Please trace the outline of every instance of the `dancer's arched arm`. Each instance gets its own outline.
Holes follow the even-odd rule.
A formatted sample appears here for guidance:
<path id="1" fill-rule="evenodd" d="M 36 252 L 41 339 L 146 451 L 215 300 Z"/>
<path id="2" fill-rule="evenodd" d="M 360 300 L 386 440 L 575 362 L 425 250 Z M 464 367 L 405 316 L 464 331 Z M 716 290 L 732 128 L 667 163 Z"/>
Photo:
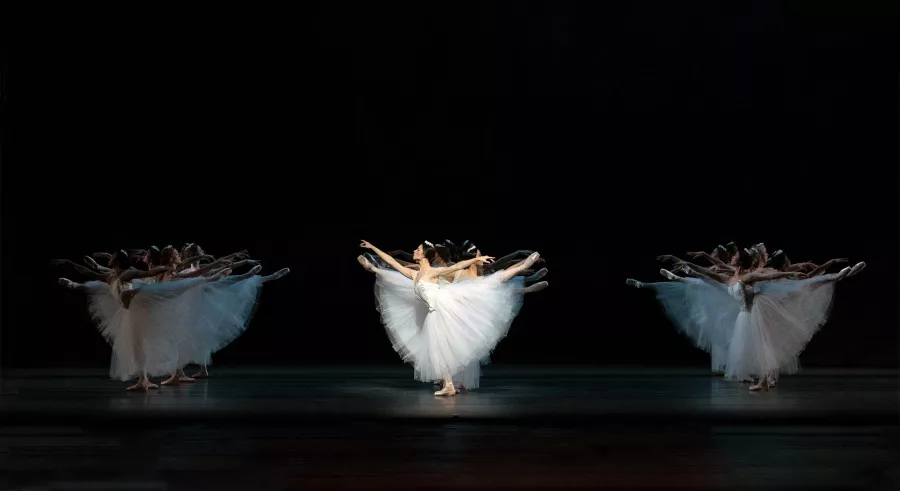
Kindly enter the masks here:
<path id="1" fill-rule="evenodd" d="M 244 259 L 244 260 L 239 261 L 232 264 L 231 267 L 233 269 L 237 269 L 243 266 L 248 265 L 255 266 L 260 264 L 259 260 L 248 259 Z"/>
<path id="2" fill-rule="evenodd" d="M 193 264 L 205 260 L 215 261 L 213 256 L 204 254 L 195 256 L 182 260 L 177 269 L 179 271 L 189 268 Z"/>
<path id="3" fill-rule="evenodd" d="M 366 241 L 362 241 L 361 247 L 370 249 L 374 252 L 384 261 L 393 268 L 405 276 L 406 276 L 414 281 L 416 273 L 415 271 L 400 264 L 397 260 Z"/>
<path id="4" fill-rule="evenodd" d="M 224 261 L 230 262 L 236 259 L 244 259 L 249 257 L 248 249 L 247 251 L 246 249 L 239 252 L 235 253 L 219 258 L 219 260 Z"/>

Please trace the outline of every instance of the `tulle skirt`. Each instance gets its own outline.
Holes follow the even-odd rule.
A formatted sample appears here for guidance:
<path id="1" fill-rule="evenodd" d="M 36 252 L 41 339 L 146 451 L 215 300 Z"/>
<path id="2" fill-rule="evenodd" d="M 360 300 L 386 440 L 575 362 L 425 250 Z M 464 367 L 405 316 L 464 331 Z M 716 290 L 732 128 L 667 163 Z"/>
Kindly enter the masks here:
<path id="1" fill-rule="evenodd" d="M 110 367 L 110 378 L 126 381 L 145 373 L 150 376 L 161 376 L 173 372 L 178 364 L 178 331 L 183 313 L 176 299 L 184 294 L 207 283 L 206 278 L 195 278 L 169 282 L 151 283 L 136 281 L 131 283 L 137 292 L 133 297 L 127 310 L 111 292 L 109 284 L 93 281 L 85 285 L 89 299 L 89 311 L 97 322 L 100 333 L 112 344 L 112 357 Z"/>
<path id="2" fill-rule="evenodd" d="M 727 357 L 725 375 L 730 378 L 740 379 L 752 376 L 763 377 L 772 374 L 782 373 L 791 374 L 799 369 L 799 356 L 813 336 L 827 320 L 834 297 L 835 275 L 824 275 L 806 280 L 783 280 L 757 283 L 754 288 L 754 295 L 750 311 L 741 311 L 736 319 Z"/>
<path id="3" fill-rule="evenodd" d="M 688 337 L 695 346 L 710 353 L 712 369 L 716 371 L 722 371 L 726 362 L 729 342 L 739 308 L 737 303 L 728 293 L 724 285 L 695 278 L 684 278 L 684 281 L 645 283 L 643 286 L 652 290 L 667 316 L 679 332 Z"/>
<path id="4" fill-rule="evenodd" d="M 480 360 L 487 358 L 491 351 L 506 334 L 518 310 L 516 304 L 520 301 L 509 286 L 501 282 L 499 277 L 486 277 L 432 287 L 439 291 L 434 292 L 433 310 L 415 294 L 413 282 L 396 271 L 378 270 L 375 289 L 377 307 L 393 347 L 403 360 L 413 365 L 416 379 L 423 381 L 441 381 L 446 373 L 457 378 L 468 367 L 478 364 Z"/>
<path id="5" fill-rule="evenodd" d="M 201 288 L 193 289 L 176 299 L 180 319 L 176 342 L 178 366 L 182 367 L 190 363 L 206 365 L 211 364 L 211 355 L 229 344 L 244 332 L 256 310 L 257 300 L 262 287 L 262 279 L 258 275 L 242 280 L 237 274 L 212 282 L 208 282 Z"/>

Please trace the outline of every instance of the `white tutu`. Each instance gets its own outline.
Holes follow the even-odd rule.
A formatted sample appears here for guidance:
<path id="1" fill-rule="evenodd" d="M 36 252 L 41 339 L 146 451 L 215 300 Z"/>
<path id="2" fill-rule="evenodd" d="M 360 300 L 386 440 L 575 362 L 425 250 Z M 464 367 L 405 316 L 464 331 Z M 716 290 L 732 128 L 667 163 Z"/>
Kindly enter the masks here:
<path id="1" fill-rule="evenodd" d="M 177 307 L 179 311 L 179 325 L 176 335 L 177 356 L 179 368 L 191 363 L 205 365 L 211 364 L 211 354 L 225 347 L 244 332 L 255 311 L 258 296 L 262 286 L 262 279 L 258 275 L 242 280 L 236 274 L 219 280 L 206 283 L 202 288 L 193 289 L 176 299 Z"/>
<path id="2" fill-rule="evenodd" d="M 667 316 L 680 332 L 689 338 L 696 347 L 710 353 L 712 369 L 721 371 L 724 367 L 732 329 L 740 307 L 729 295 L 724 285 L 695 278 L 684 278 L 684 281 L 644 283 L 643 287 L 653 290 L 657 299 L 661 304 Z"/>
<path id="3" fill-rule="evenodd" d="M 749 312 L 741 311 L 736 320 L 726 362 L 726 377 L 739 379 L 751 376 L 764 376 L 777 373 L 795 373 L 799 368 L 799 356 L 818 329 L 827 321 L 834 295 L 835 275 L 825 275 L 804 280 L 784 280 L 761 282 L 754 285 L 752 304 Z"/>
<path id="4" fill-rule="evenodd" d="M 518 300 L 509 286 L 501 283 L 499 276 L 484 277 L 453 283 L 442 282 L 438 284 L 421 282 L 414 286 L 412 281 L 396 271 L 380 270 L 377 275 L 375 292 L 379 312 L 393 346 L 403 359 L 413 365 L 416 379 L 423 381 L 442 380 L 445 374 L 458 375 L 468 366 L 485 358 L 506 334 L 517 311 L 516 304 Z"/>
<path id="5" fill-rule="evenodd" d="M 112 345 L 112 357 L 109 377 L 124 381 L 132 379 L 144 372 L 152 376 L 166 375 L 174 371 L 177 365 L 177 337 L 181 312 L 175 300 L 185 293 L 206 283 L 206 278 L 195 278 L 163 283 L 132 282 L 132 286 L 137 292 L 126 309 L 112 291 L 109 284 L 98 282 L 89 282 L 85 285 L 89 296 L 89 311 L 97 322 L 100 332 Z"/>

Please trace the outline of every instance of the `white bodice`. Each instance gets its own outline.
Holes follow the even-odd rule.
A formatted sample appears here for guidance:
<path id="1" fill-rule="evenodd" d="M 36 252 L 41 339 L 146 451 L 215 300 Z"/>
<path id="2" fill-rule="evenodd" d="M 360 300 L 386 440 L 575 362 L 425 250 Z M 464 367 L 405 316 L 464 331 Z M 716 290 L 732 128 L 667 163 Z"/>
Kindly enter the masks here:
<path id="1" fill-rule="evenodd" d="M 110 286 L 113 295 L 117 301 L 121 302 L 121 297 L 123 292 L 133 290 L 133 285 L 129 282 L 123 282 L 117 278 Z"/>
<path id="2" fill-rule="evenodd" d="M 739 281 L 728 287 L 728 291 L 731 297 L 739 302 L 741 311 L 748 312 L 750 304 L 752 300 L 752 290 L 745 288 L 745 285 Z"/>
<path id="3" fill-rule="evenodd" d="M 420 280 L 415 286 L 414 291 L 417 296 L 428 305 L 430 311 L 434 311 L 439 288 L 440 288 L 439 284 L 427 282 Z"/>

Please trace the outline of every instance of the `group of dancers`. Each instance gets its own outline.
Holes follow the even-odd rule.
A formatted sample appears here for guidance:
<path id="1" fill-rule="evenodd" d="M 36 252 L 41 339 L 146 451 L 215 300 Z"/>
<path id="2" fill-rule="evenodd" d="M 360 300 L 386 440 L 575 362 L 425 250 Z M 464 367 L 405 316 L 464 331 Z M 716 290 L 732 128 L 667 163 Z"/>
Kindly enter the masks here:
<path id="1" fill-rule="evenodd" d="M 458 246 L 449 240 L 442 244 L 422 243 L 411 254 L 401 251 L 385 252 L 363 240 L 360 246 L 372 252 L 357 257 L 362 267 L 376 275 L 375 293 L 377 309 L 394 348 L 405 362 L 413 366 L 415 379 L 425 382 L 435 382 L 441 385 L 435 396 L 456 396 L 460 389 L 469 390 L 479 387 L 482 365 L 490 362 L 490 353 L 507 333 L 513 320 L 521 309 L 524 294 L 539 291 L 547 287 L 549 283 L 540 280 L 549 272 L 545 267 L 536 272 L 531 269 L 534 264 L 543 261 L 536 251 L 518 251 L 495 261 L 493 257 L 485 255 L 469 240 Z"/>
<path id="2" fill-rule="evenodd" d="M 650 283 L 627 279 L 625 283 L 634 287 L 651 289 L 678 330 L 690 338 L 697 347 L 710 353 L 713 371 L 723 374 L 728 378 L 750 383 L 750 391 L 767 390 L 776 386 L 778 375 L 795 373 L 799 368 L 799 356 L 812 337 L 828 319 L 836 282 L 859 273 L 865 266 L 864 261 L 833 274 L 827 274 L 828 268 L 847 263 L 847 259 L 832 259 L 820 265 L 810 262 L 792 263 L 782 249 L 769 256 L 764 243 L 757 244 L 750 248 L 740 248 L 732 242 L 724 246 L 718 245 L 712 253 L 688 252 L 690 258 L 706 260 L 710 265 L 706 268 L 667 254 L 656 258 L 673 265 L 671 270 L 661 269 L 660 274 L 670 281 Z"/>
<path id="3" fill-rule="evenodd" d="M 261 268 L 259 261 L 249 259 L 245 251 L 218 258 L 206 254 L 198 244 L 189 243 L 180 250 L 170 245 L 161 250 L 154 246 L 147 250 L 118 251 L 114 253 L 95 253 L 94 257 L 107 260 L 107 266 L 102 266 L 91 256 L 84 257 L 86 266 L 66 260 L 53 260 L 54 265 L 72 265 L 76 271 L 89 279 L 84 283 L 77 283 L 65 278 L 58 280 L 62 286 L 87 292 L 90 312 L 97 323 L 100 331 L 112 346 L 111 377 L 123 381 L 138 379 L 128 390 L 145 390 L 159 388 L 149 380 L 154 376 L 169 376 L 162 385 L 175 385 L 207 376 L 212 354 L 226 346 L 243 333 L 252 318 L 263 283 L 283 277 L 290 272 L 286 267 L 269 276 L 260 276 Z M 201 370 L 191 378 L 183 370 L 187 364 L 200 364 Z M 252 266 L 245 274 L 231 274 L 241 266 Z"/>

